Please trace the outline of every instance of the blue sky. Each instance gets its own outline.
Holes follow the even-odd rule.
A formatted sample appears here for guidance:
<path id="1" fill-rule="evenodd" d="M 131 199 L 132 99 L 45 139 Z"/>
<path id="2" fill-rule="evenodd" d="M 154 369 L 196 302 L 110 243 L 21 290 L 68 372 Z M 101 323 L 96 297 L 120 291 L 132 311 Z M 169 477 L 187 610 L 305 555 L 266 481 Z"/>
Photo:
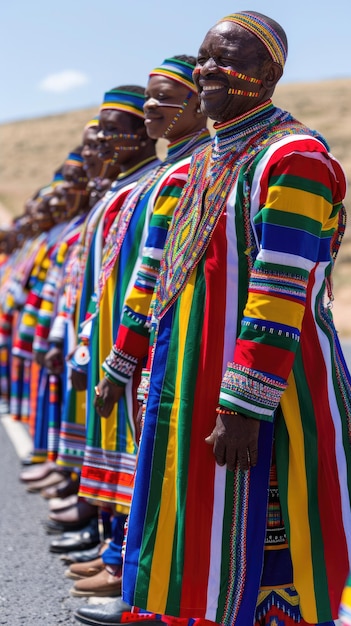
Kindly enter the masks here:
<path id="1" fill-rule="evenodd" d="M 169 56 L 176 54 L 196 54 L 205 33 L 219 19 L 232 12 L 248 9 L 260 11 L 276 19 L 286 30 L 289 42 L 289 53 L 283 82 L 311 82 L 325 79 L 351 77 L 351 38 L 349 33 L 351 20 L 351 0 L 253 0 L 239 4 L 230 0 L 106 0 L 102 2 L 87 0 L 17 0 L 1 4 L 0 16 L 1 76 L 0 123 L 100 105 L 104 92 L 118 85 L 129 83 L 145 85 L 149 71 Z"/>

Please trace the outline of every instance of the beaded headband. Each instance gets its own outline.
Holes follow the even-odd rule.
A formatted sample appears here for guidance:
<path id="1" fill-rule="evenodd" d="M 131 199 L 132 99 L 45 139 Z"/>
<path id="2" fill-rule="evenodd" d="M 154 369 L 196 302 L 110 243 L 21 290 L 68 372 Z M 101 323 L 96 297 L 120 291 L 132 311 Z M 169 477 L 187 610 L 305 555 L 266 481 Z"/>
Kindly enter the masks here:
<path id="1" fill-rule="evenodd" d="M 99 111 L 110 109 L 116 110 L 128 113 L 144 119 L 143 105 L 145 101 L 144 94 L 140 94 L 118 89 L 115 89 L 105 93 L 103 101 Z"/>
<path id="2" fill-rule="evenodd" d="M 51 186 L 55 187 L 63 182 L 64 182 L 64 178 L 62 172 L 56 172 L 53 177 L 51 184 Z"/>
<path id="3" fill-rule="evenodd" d="M 263 44 L 269 53 L 273 61 L 284 67 L 287 56 L 287 50 L 280 37 L 270 24 L 265 21 L 261 16 L 258 16 L 249 12 L 239 12 L 227 16 L 218 22 L 230 21 L 237 24 L 255 35 Z"/>
<path id="4" fill-rule="evenodd" d="M 82 167 L 84 162 L 84 160 L 80 153 L 70 152 L 65 161 L 65 165 L 71 165 L 77 167 Z"/>
<path id="5" fill-rule="evenodd" d="M 44 187 L 43 187 L 39 190 L 38 197 L 37 202 L 38 200 L 38 199 L 52 194 L 53 190 L 53 186 L 54 185 L 50 184 Z"/>
<path id="6" fill-rule="evenodd" d="M 99 126 L 99 118 L 98 116 L 88 121 L 84 128 L 84 130 L 86 130 L 90 128 L 94 128 Z"/>
<path id="7" fill-rule="evenodd" d="M 187 87 L 196 94 L 197 90 L 193 81 L 192 74 L 195 67 L 189 63 L 173 58 L 166 58 L 163 62 L 159 67 L 157 67 L 150 72 L 149 76 L 160 75 L 180 83 Z"/>

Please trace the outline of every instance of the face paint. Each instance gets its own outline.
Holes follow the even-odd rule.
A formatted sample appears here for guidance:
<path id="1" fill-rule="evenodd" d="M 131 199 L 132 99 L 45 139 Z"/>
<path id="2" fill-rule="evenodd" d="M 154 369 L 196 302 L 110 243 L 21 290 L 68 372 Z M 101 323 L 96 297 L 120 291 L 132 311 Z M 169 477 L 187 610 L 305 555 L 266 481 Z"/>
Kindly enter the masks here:
<path id="1" fill-rule="evenodd" d="M 167 103 L 163 103 L 156 99 L 157 98 L 149 97 L 151 98 L 147 98 L 145 104 L 147 104 L 147 106 L 162 107 L 169 107 L 173 108 L 184 109 L 186 105 L 182 105 L 174 103 L 175 104 Z"/>
<path id="2" fill-rule="evenodd" d="M 254 84 L 260 85 L 262 82 L 261 80 L 247 75 L 241 72 L 238 72 L 235 70 L 216 64 L 216 69 L 221 72 L 232 77 Z M 256 91 L 250 91 L 244 90 L 237 88 L 229 88 L 227 92 L 230 95 L 237 95 L 249 97 L 258 97 L 260 92 Z M 195 68 L 194 74 L 200 74 L 202 68 Z"/>

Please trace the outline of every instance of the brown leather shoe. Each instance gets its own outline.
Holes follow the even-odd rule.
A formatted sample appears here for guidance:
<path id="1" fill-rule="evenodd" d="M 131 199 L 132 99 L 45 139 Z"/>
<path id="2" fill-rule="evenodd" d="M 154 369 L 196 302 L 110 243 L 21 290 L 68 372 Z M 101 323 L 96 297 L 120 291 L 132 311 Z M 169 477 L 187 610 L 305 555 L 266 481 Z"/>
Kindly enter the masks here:
<path id="1" fill-rule="evenodd" d="M 52 512 L 48 515 L 50 520 L 64 524 L 74 524 L 82 522 L 87 522 L 98 515 L 98 507 L 89 503 L 85 500 L 79 499 L 77 503 L 73 506 L 57 512 Z"/>
<path id="2" fill-rule="evenodd" d="M 23 482 L 35 481 L 44 479 L 49 474 L 54 471 L 57 470 L 57 466 L 55 462 L 51 461 L 47 461 L 45 462 L 36 464 L 27 469 L 20 473 L 20 480 Z"/>
<path id="3" fill-rule="evenodd" d="M 91 596 L 104 597 L 115 597 L 121 595 L 122 577 L 121 575 L 116 575 L 112 574 L 110 568 L 105 566 L 103 570 L 93 576 L 84 578 L 77 580 L 73 587 L 71 588 L 70 593 L 72 596 L 79 597 L 87 597 Z"/>
<path id="4" fill-rule="evenodd" d="M 106 567 L 101 556 L 93 560 L 83 563 L 73 563 L 65 572 L 65 576 L 72 579 L 76 580 L 93 576 L 102 571 Z"/>
<path id="5" fill-rule="evenodd" d="M 77 504 L 78 500 L 78 496 L 76 495 L 71 495 L 64 498 L 51 498 L 49 502 L 49 511 L 52 512 L 57 512 L 71 507 Z"/>
<path id="6" fill-rule="evenodd" d="M 62 473 L 58 471 L 54 471 L 49 473 L 46 477 L 40 480 L 26 482 L 26 489 L 28 493 L 37 493 L 46 488 L 57 484 L 62 481 Z"/>
<path id="7" fill-rule="evenodd" d="M 76 474 L 75 477 L 67 476 L 69 477 L 63 476 L 62 481 L 53 486 L 42 489 L 41 494 L 45 499 L 58 498 L 65 498 L 71 495 L 77 494 L 79 489 L 80 479 Z"/>

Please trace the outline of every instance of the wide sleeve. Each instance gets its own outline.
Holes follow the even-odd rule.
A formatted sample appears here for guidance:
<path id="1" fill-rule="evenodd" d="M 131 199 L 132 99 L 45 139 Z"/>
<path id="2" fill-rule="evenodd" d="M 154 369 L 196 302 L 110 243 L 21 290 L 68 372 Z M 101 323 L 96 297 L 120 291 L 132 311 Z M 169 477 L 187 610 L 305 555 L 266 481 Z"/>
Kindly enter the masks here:
<path id="1" fill-rule="evenodd" d="M 219 403 L 223 406 L 256 418 L 271 421 L 285 389 L 299 343 L 306 304 L 317 298 L 322 301 L 327 279 L 332 267 L 331 243 L 338 224 L 338 217 L 345 191 L 344 175 L 338 163 L 323 149 L 316 149 L 307 142 L 297 153 L 290 148 L 284 155 L 268 163 L 259 181 L 259 209 L 252 220 L 258 251 L 250 275 L 247 300 L 242 319 L 240 332 L 236 342 L 233 361 L 229 363 L 222 381 Z M 313 289 L 317 269 L 325 276 L 317 295 Z"/>
<path id="2" fill-rule="evenodd" d="M 149 309 L 160 266 L 160 262 L 168 231 L 171 220 L 187 178 L 188 169 L 190 160 L 188 160 L 164 175 L 156 195 L 152 197 L 154 203 L 140 265 L 136 274 L 136 279 L 125 301 L 117 337 L 110 353 L 102 365 L 105 375 L 113 381 L 121 385 L 125 385 L 133 374 L 137 364 L 143 361 L 148 354 L 149 340 Z"/>

